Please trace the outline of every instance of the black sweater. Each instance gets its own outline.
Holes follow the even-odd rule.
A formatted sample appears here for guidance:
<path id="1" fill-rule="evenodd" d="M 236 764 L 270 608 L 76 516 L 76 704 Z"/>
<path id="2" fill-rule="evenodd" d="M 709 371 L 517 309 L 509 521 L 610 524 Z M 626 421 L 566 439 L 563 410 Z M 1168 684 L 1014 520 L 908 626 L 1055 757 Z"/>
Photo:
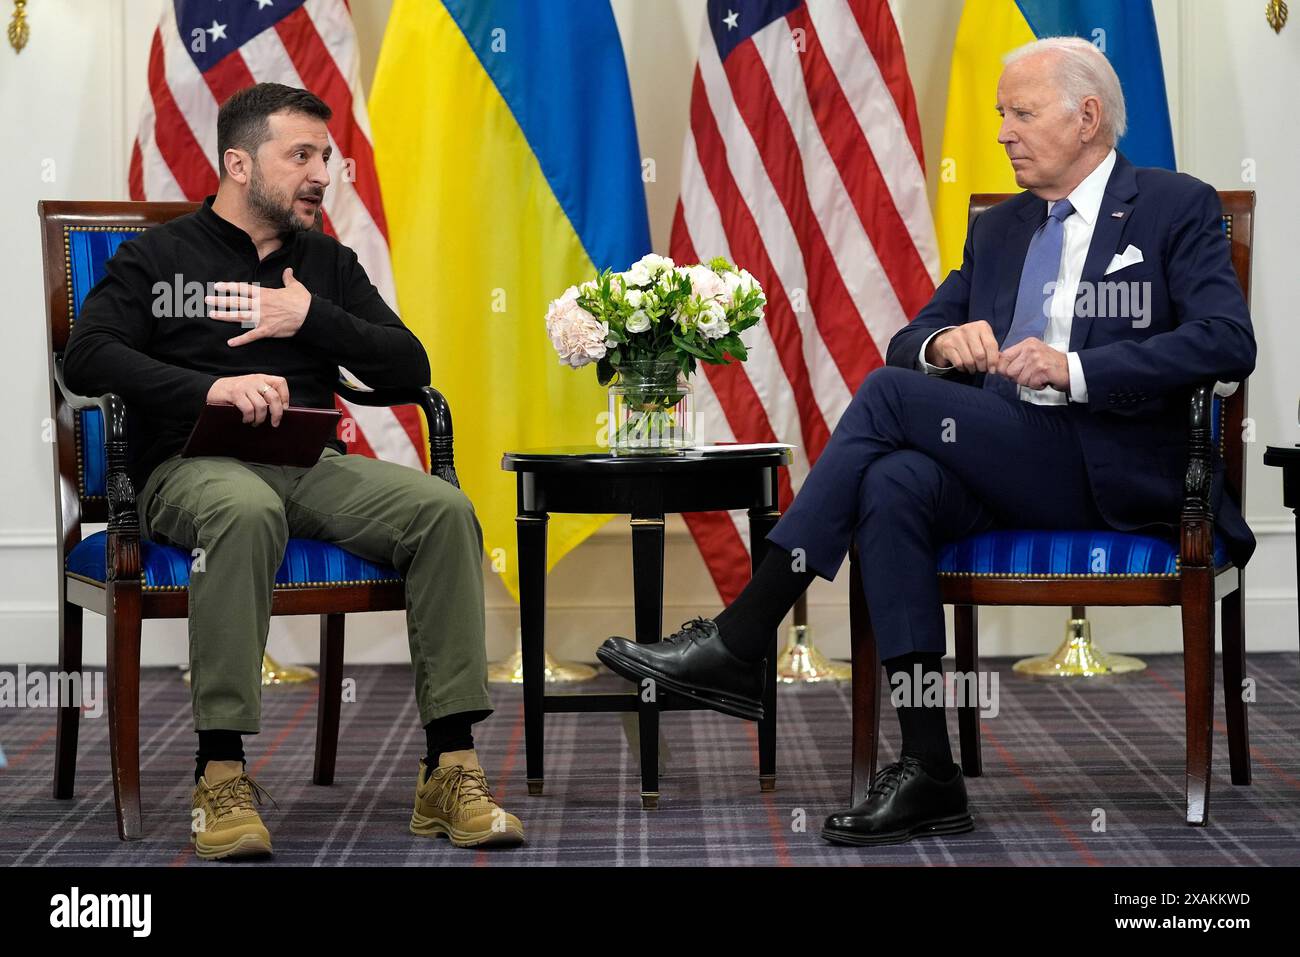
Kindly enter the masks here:
<path id="1" fill-rule="evenodd" d="M 73 393 L 94 396 L 113 391 L 124 399 L 128 412 L 128 470 L 138 495 L 155 466 L 182 448 L 216 378 L 259 373 L 285 377 L 292 405 L 332 409 L 340 364 L 370 387 L 416 387 L 429 384 L 430 366 L 423 346 L 379 296 L 353 251 L 321 232 L 286 233 L 281 246 L 259 262 L 253 240 L 241 229 L 212 212 L 210 196 L 198 211 L 147 230 L 121 246 L 106 266 L 106 275 L 90 292 L 73 327 L 64 358 L 65 383 Z M 209 282 L 240 281 L 281 289 L 286 266 L 313 295 L 304 323 L 291 338 L 264 338 L 233 348 L 225 343 L 246 331 L 239 323 L 207 318 L 202 298 Z M 179 314 L 176 309 L 177 276 L 181 285 Z M 344 443 L 333 438 L 329 443 L 344 452 Z"/>

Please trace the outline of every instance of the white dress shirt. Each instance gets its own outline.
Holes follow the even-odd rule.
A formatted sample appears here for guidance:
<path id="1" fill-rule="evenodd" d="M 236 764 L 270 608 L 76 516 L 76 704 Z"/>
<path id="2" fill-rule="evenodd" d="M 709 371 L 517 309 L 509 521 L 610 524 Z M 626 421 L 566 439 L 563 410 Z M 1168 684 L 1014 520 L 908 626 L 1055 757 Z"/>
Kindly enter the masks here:
<path id="1" fill-rule="evenodd" d="M 1069 372 L 1069 394 L 1050 386 L 1037 391 L 1024 386 L 1019 387 L 1019 398 L 1024 401 L 1046 405 L 1065 404 L 1069 401 L 1087 403 L 1087 388 L 1078 354 L 1068 350 L 1076 296 L 1105 189 L 1116 161 L 1116 151 L 1112 148 L 1101 162 L 1067 197 L 1075 211 L 1063 221 L 1063 241 L 1061 262 L 1043 339 L 1048 346 L 1066 353 Z M 921 346 L 917 368 L 929 374 L 946 374 L 955 367 L 937 367 L 924 360 L 930 340 L 940 333 L 955 327 L 951 326 L 935 331 Z M 1048 201 L 1049 214 L 1055 201 Z"/>

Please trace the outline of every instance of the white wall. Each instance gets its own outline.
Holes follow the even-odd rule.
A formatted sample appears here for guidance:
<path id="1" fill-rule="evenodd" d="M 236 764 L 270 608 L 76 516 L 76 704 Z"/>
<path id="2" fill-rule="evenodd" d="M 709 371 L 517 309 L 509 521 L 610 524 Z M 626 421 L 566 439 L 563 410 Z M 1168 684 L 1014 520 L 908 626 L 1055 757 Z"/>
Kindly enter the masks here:
<path id="1" fill-rule="evenodd" d="M 7 175 L 0 180 L 0 216 L 4 225 L 0 266 L 10 322 L 4 495 L 0 497 L 0 661 L 51 662 L 56 657 L 54 521 L 50 446 L 42 441 L 42 421 L 48 414 L 43 297 L 34 203 L 41 198 L 124 198 L 128 151 L 143 93 L 148 46 L 161 4 L 155 0 L 46 0 L 29 6 L 32 40 L 20 56 L 0 45 L 0 118 Z M 1260 541 L 1247 586 L 1250 645 L 1253 650 L 1296 650 L 1295 542 L 1291 515 L 1280 505 L 1280 475 L 1261 464 L 1263 445 L 1300 441 L 1294 413 L 1300 379 L 1288 367 L 1300 343 L 1290 310 L 1300 291 L 1290 227 L 1300 207 L 1300 184 L 1291 172 L 1300 143 L 1289 97 L 1300 84 L 1300 23 L 1274 36 L 1258 8 L 1225 0 L 1157 0 L 1156 7 L 1180 167 L 1223 189 L 1242 187 L 1242 162 L 1254 160 L 1260 197 L 1252 306 L 1261 356 L 1250 390 L 1258 440 L 1249 447 L 1247 515 Z M 658 179 L 647 186 L 654 248 L 665 252 L 677 185 L 690 82 L 704 0 L 613 0 L 630 68 L 642 153 L 656 160 Z M 588 660 L 603 637 L 631 629 L 627 523 L 617 519 L 558 565 L 550 580 L 549 648 L 560 656 Z M 950 50 L 961 0 L 894 0 L 921 113 L 926 154 L 931 170 L 939 159 Z M 697 551 L 681 523 L 670 524 L 666 571 L 667 625 L 717 609 L 719 603 Z M 980 619 L 985 654 L 1022 654 L 1046 651 L 1059 642 L 1066 613 L 1053 609 L 986 609 Z M 1177 614 L 1168 609 L 1130 610 L 1094 609 L 1094 636 L 1111 651 L 1149 652 L 1179 648 Z M 350 618 L 349 661 L 405 660 L 407 654 L 403 617 L 391 613 Z M 847 655 L 846 579 L 816 583 L 810 593 L 810 619 L 819 643 L 832 655 Z M 352 0 L 367 83 L 372 73 L 391 0 Z M 287 660 L 315 661 L 317 633 L 314 619 L 275 620 L 270 648 Z M 500 658 L 513 646 L 518 609 L 489 575 L 489 653 Z M 146 624 L 144 659 L 148 663 L 182 662 L 185 657 L 185 627 L 180 621 Z M 102 662 L 102 619 L 88 615 L 87 662 Z M 54 181 L 41 178 L 53 160 Z"/>

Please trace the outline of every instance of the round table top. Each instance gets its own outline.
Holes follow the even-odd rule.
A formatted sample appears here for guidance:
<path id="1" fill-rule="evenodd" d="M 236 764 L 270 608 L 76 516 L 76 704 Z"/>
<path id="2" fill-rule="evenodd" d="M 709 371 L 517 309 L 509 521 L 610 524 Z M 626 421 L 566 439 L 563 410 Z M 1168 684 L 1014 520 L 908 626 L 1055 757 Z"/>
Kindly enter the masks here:
<path id="1" fill-rule="evenodd" d="M 786 445 L 745 445 L 737 446 L 713 445 L 685 450 L 669 450 L 646 453 L 623 452 L 616 454 L 606 447 L 594 446 L 572 446 L 528 449 L 506 452 L 502 460 L 502 470 L 521 472 L 591 471 L 599 469 L 615 470 L 620 474 L 631 473 L 651 474 L 675 470 L 695 471 L 746 465 L 757 467 L 785 466 L 793 460 L 793 447 Z"/>

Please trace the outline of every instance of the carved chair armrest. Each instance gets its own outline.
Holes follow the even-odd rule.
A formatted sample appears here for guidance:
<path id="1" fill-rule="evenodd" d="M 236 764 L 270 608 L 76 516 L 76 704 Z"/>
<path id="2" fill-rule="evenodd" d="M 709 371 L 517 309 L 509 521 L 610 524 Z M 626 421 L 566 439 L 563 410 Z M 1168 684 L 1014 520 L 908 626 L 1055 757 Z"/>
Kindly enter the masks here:
<path id="1" fill-rule="evenodd" d="M 365 391 L 341 376 L 336 386 L 337 395 L 350 403 L 366 406 L 383 407 L 408 404 L 418 405 L 424 413 L 429 434 L 429 453 L 430 473 L 446 481 L 454 487 L 460 487 L 454 464 L 452 420 L 449 405 L 443 395 L 431 386 L 404 388 L 383 388 Z"/>
<path id="2" fill-rule="evenodd" d="M 75 410 L 99 408 L 102 415 L 106 461 L 106 494 L 109 515 L 107 524 L 106 571 L 108 580 L 134 580 L 140 577 L 140 530 L 135 491 L 127 470 L 127 411 L 125 401 L 115 393 L 108 393 L 95 397 L 80 396 L 70 391 L 64 381 L 62 369 L 63 357 L 60 353 L 54 359 L 54 380 L 64 401 Z"/>
<path id="3" fill-rule="evenodd" d="M 1180 549 L 1181 563 L 1186 566 L 1213 567 L 1213 516 L 1211 496 L 1215 450 L 1212 441 L 1212 423 L 1215 387 L 1213 383 L 1204 383 L 1193 388 L 1189 402 L 1188 461 L 1184 482 L 1184 496 L 1180 524 Z"/>

